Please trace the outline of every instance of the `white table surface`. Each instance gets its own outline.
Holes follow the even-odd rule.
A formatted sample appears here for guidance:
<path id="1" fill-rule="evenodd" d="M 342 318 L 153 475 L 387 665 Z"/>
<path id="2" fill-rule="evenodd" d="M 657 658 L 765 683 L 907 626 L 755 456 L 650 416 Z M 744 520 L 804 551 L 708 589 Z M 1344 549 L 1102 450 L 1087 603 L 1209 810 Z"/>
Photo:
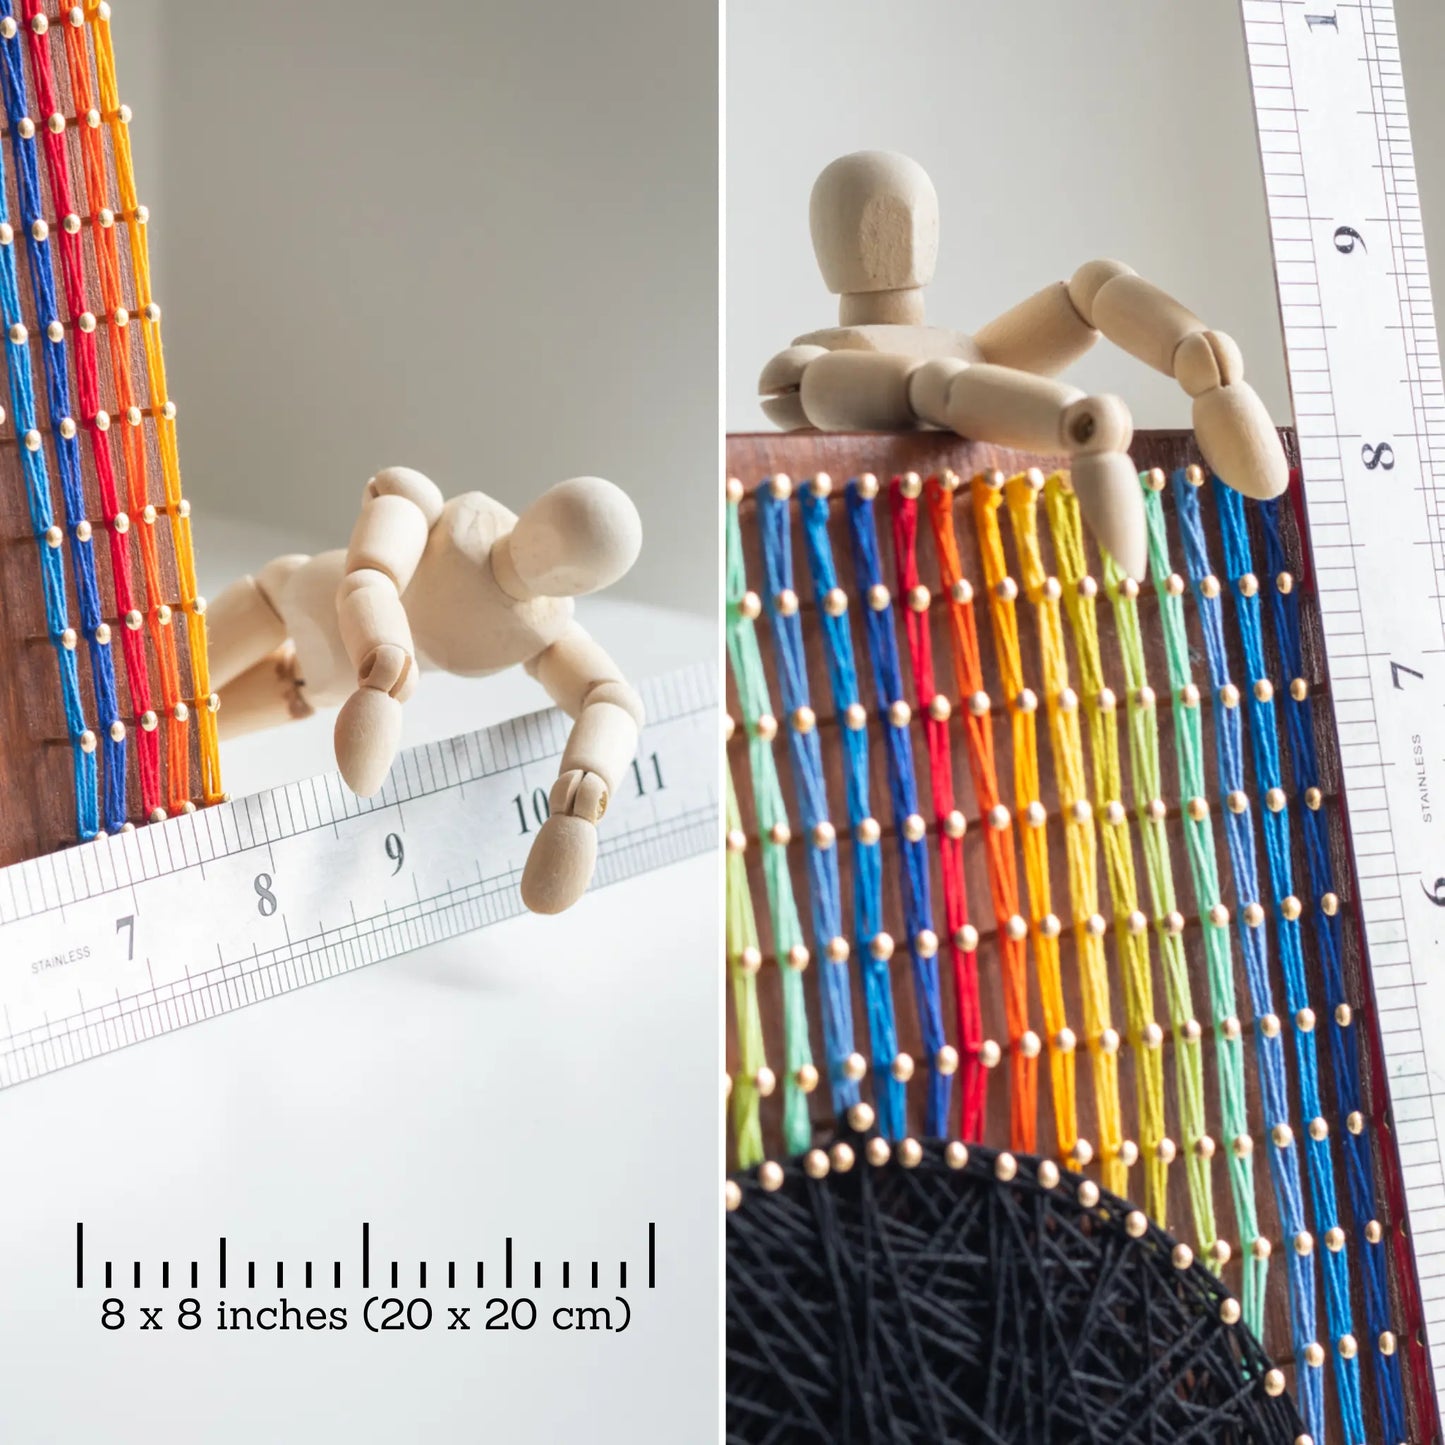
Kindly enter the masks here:
<path id="1" fill-rule="evenodd" d="M 705 856 L 596 892 L 559 919 L 524 917 L 244 1009 L 0 1094 L 0 1438 L 8 1442 L 269 1442 L 507 1441 L 704 1442 L 718 1437 L 719 1329 L 720 864 Z M 625 1335 L 444 1330 L 446 1291 L 428 1291 L 440 1321 L 422 1334 L 366 1332 L 356 1314 L 344 1332 L 218 1332 L 214 1329 L 108 1332 L 99 1325 L 101 1290 L 74 1288 L 75 1221 L 85 1220 L 93 1256 L 210 1260 L 224 1231 L 234 1260 L 297 1261 L 353 1251 L 361 1220 L 370 1220 L 378 1255 L 443 1261 L 511 1233 L 518 1245 L 580 1260 L 645 1259 L 647 1221 L 657 1221 L 658 1288 L 632 1291 L 633 1321 Z M 717 630 L 707 619 L 598 598 L 583 600 L 579 615 L 635 678 L 717 656 Z M 406 743 L 448 735 L 547 705 L 541 690 L 521 673 L 478 683 L 427 676 L 408 710 Z M 238 794 L 331 768 L 329 715 L 230 745 L 223 759 L 227 788 Z M 198 537 L 205 591 L 284 548 L 262 532 L 212 522 Z M 292 1302 L 329 1304 L 329 1290 L 287 1290 Z M 171 1289 L 167 1317 L 189 1290 Z"/>

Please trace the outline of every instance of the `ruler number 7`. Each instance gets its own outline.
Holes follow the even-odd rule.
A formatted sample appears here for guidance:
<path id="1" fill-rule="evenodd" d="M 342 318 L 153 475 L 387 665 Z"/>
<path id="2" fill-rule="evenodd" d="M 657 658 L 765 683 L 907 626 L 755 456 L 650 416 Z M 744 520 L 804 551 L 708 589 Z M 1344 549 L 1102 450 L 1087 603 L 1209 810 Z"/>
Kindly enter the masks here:
<path id="1" fill-rule="evenodd" d="M 1317 15 L 1305 14 L 1304 18 L 1311 31 L 1323 28 L 1332 29 L 1336 34 L 1340 33 L 1337 12 L 1333 12 L 1328 15 Z"/>
<path id="2" fill-rule="evenodd" d="M 115 932 L 118 936 L 124 930 L 127 934 L 126 947 L 127 945 L 126 962 L 134 961 L 135 925 L 135 915 L 129 915 L 116 920 Z"/>
<path id="3" fill-rule="evenodd" d="M 1403 673 L 1423 681 L 1423 673 L 1397 662 L 1391 661 L 1389 665 L 1391 673 L 1392 685 L 1395 690 L 1405 690 L 1400 675 Z"/>

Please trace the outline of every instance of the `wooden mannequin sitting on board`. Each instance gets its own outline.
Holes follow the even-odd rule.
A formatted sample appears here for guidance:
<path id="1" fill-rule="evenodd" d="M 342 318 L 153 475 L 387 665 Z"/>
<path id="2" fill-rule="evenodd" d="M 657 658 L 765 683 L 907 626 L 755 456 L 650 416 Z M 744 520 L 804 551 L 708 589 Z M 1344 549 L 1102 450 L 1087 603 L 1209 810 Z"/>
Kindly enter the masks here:
<path id="1" fill-rule="evenodd" d="M 1083 517 L 1128 575 L 1142 577 L 1146 559 L 1145 517 L 1137 475 L 1126 453 L 1133 434 L 1130 412 L 1117 396 L 1093 396 L 1050 378 L 1086 352 L 1101 335 L 1178 381 L 1193 400 L 1193 422 L 1200 450 L 1221 479 L 1251 498 L 1274 498 L 1288 486 L 1287 463 L 1277 434 L 1257 394 L 1244 381 L 1240 350 L 1228 336 L 1212 330 L 1172 298 L 1117 261 L 1094 260 L 970 334 L 924 325 L 923 289 L 934 277 L 939 225 L 937 196 L 928 175 L 912 159 L 890 152 L 860 152 L 840 158 L 821 171 L 811 194 L 809 229 L 827 289 L 840 296 L 840 326 L 803 335 L 766 365 L 758 383 L 766 415 L 783 429 L 880 430 L 935 426 L 978 440 L 1029 451 L 1067 454 Z"/>
<path id="2" fill-rule="evenodd" d="M 578 900 L 590 880 L 597 855 L 596 823 L 634 753 L 644 714 L 640 700 L 605 651 L 573 620 L 573 597 L 608 586 L 629 571 L 641 548 L 641 524 L 632 502 L 611 482 L 585 477 L 556 484 L 519 516 L 477 491 L 446 500 L 429 478 L 405 467 L 379 471 L 367 484 L 349 548 L 311 556 L 288 554 L 230 585 L 207 609 L 211 675 L 221 699 L 220 730 L 223 738 L 307 716 L 317 708 L 342 703 L 335 727 L 335 752 L 342 777 L 355 792 L 366 797 L 381 789 L 399 746 L 403 704 L 415 690 L 419 663 L 465 676 L 484 676 L 521 663 L 575 722 L 550 797 L 550 812 L 529 853 L 521 884 L 522 899 L 533 912 L 558 913 Z"/>

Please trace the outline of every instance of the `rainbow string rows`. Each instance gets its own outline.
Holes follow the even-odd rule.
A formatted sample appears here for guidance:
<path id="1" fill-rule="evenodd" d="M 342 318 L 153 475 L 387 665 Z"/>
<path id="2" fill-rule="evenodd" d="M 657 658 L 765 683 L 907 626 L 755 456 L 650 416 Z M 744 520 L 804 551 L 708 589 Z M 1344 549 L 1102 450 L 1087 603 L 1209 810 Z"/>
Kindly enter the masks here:
<path id="1" fill-rule="evenodd" d="M 37 542 L 47 632 L 58 661 L 60 696 L 73 761 L 77 834 L 82 840 L 129 826 L 128 756 L 133 739 L 140 816 L 153 820 L 192 808 L 189 719 L 197 716 L 201 800 L 222 798 L 215 714 L 218 703 L 209 686 L 203 600 L 197 590 L 188 505 L 182 494 L 172 404 L 166 385 L 158 308 L 152 295 L 146 232 L 148 213 L 138 200 L 129 144 L 130 111 L 118 99 L 108 3 L 88 0 L 52 23 L 41 0 L 0 0 L 0 73 L 13 177 L 6 178 L 0 157 L 0 315 L 6 330 L 5 361 L 30 520 Z M 162 513 L 168 521 L 179 598 L 167 600 L 156 527 Z M 177 607 L 186 620 L 191 696 L 181 681 L 174 622 Z M 96 726 L 91 726 L 75 656 L 84 640 Z M 153 428 L 162 496 L 151 500 L 146 422 Z M 124 294 L 118 234 L 124 231 L 134 295 Z M 96 562 L 96 530 L 104 531 L 109 587 Z M 56 520 L 51 501 L 51 463 L 60 483 L 63 518 Z M 22 297 L 16 242 L 24 245 L 30 304 Z M 86 464 L 95 481 L 96 517 L 87 510 Z M 75 114 L 62 113 L 61 66 Z M 105 404 L 101 336 L 113 395 Z M 19 214 L 7 215 L 5 197 L 12 183 Z M 142 357 L 132 355 L 131 332 L 139 323 Z M 70 621 L 68 589 L 77 599 L 78 627 Z M 32 343 L 41 351 L 38 377 L 32 361 Z M 133 544 L 140 554 L 140 582 L 135 575 Z M 152 668 L 162 704 L 154 707 Z M 90 274 L 97 278 L 98 299 L 90 295 Z"/>
<path id="2" fill-rule="evenodd" d="M 874 478 L 767 479 L 755 493 L 764 592 L 749 587 L 739 483 L 728 485 L 728 646 L 747 745 L 750 789 L 728 803 L 729 962 L 738 1009 L 731 1078 L 735 1162 L 745 1168 L 767 1157 L 764 1103 L 778 1083 L 768 1064 L 773 966 L 778 969 L 784 1042 L 782 1146 L 816 1176 L 856 1164 L 846 1140 L 815 1148 L 808 1001 L 816 987 L 832 1113 L 866 1135 L 870 1161 L 913 1158 L 908 1085 L 918 1077 L 920 1133 L 988 1141 L 991 1090 L 1007 1089 L 1007 1147 L 1035 1153 L 1040 1141 L 1038 1060 L 1047 1056 L 1051 1144 L 1065 1168 L 1097 1168 L 1106 1186 L 1128 1196 L 1136 1165 L 1144 1210 L 1164 1226 L 1173 1167 L 1183 1169 L 1193 1247 L 1211 1269 L 1239 1268 L 1240 1317 L 1261 1334 L 1273 1251 L 1281 1248 L 1297 1391 L 1308 1429 L 1323 1440 L 1327 1372 L 1346 1441 L 1363 1441 L 1362 1360 L 1369 1358 L 1386 1439 L 1403 1439 L 1406 1421 L 1361 1075 L 1357 1008 L 1346 996 L 1340 911 L 1301 646 L 1299 602 L 1275 505 L 1256 506 L 1192 469 L 1143 476 L 1154 617 L 1144 614 L 1144 589 L 1106 557 L 1091 571 L 1077 503 L 1065 475 L 896 477 L 885 493 Z M 750 903 L 747 801 L 761 846 L 769 929 L 760 931 Z M 774 714 L 754 622 L 767 616 L 785 715 Z M 813 711 L 807 643 L 815 636 L 833 716 Z M 802 848 L 771 753 L 786 736 Z M 1013 806 L 1000 787 L 994 715 L 1006 714 Z M 969 878 L 987 879 L 990 936 L 970 924 Z M 967 821 L 954 776 L 954 739 L 966 754 L 976 820 Z M 807 948 L 792 895 L 792 861 L 807 880 L 812 928 Z M 1268 1176 L 1282 1238 L 1263 1236 L 1257 1190 Z M 830 815 L 828 758 L 839 760 L 847 829 Z M 935 674 L 933 618 L 950 642 L 952 689 Z M 1302 831 L 1312 907 L 1296 894 L 1293 830 Z M 1368 1344 L 1356 1339 L 1350 1269 L 1359 1260 Z M 1335 1113 L 1326 1117 L 1316 1037 L 1327 1036 Z M 1235 1247 L 1217 1219 L 1216 1170 L 1226 1176 Z M 1266 589 L 1284 702 L 1278 702 L 1264 637 Z M 963 574 L 960 514 L 980 560 L 978 586 Z M 893 586 L 885 578 L 877 509 L 887 497 Z M 794 587 L 793 546 L 804 555 L 814 618 Z M 1247 1068 L 1256 1075 L 1263 1130 L 1250 1132 Z M 1217 521 L 1225 574 L 1214 572 L 1205 499 Z M 1157 715 L 1166 698 L 1173 725 L 1168 769 Z M 865 1016 L 863 1049 L 853 1033 L 854 971 Z M 976 612 L 986 608 L 993 656 L 986 662 Z M 852 937 L 845 933 L 840 893 L 853 886 Z M 971 873 L 964 840 L 981 832 L 981 857 Z M 1336 1203 L 1336 1168 L 1347 1182 L 1348 1222 Z M 849 552 L 851 589 L 843 583 L 834 540 Z M 1271 572 L 1267 589 L 1253 571 L 1257 544 Z M 860 686 L 860 656 L 871 674 L 871 710 Z M 903 929 L 897 943 L 885 924 L 895 906 Z M 1274 1000 L 1274 968 L 1284 982 L 1283 1015 Z M 886 829 L 873 800 L 884 792 L 890 804 Z M 1245 686 L 1231 679 L 1232 658 L 1243 658 Z M 1006 1040 L 987 1038 L 987 1019 L 1003 1024 Z M 918 1064 L 899 1044 L 919 1040 Z"/>

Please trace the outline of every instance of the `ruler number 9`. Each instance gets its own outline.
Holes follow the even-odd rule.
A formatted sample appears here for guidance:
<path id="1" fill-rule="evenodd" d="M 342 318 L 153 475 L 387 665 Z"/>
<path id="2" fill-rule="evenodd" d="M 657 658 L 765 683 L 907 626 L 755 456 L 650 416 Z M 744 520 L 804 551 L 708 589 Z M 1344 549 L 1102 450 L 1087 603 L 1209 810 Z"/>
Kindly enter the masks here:
<path id="1" fill-rule="evenodd" d="M 391 833 L 386 836 L 384 847 L 386 855 L 395 865 L 392 871 L 392 877 L 401 871 L 405 858 L 405 847 L 399 834 Z"/>

